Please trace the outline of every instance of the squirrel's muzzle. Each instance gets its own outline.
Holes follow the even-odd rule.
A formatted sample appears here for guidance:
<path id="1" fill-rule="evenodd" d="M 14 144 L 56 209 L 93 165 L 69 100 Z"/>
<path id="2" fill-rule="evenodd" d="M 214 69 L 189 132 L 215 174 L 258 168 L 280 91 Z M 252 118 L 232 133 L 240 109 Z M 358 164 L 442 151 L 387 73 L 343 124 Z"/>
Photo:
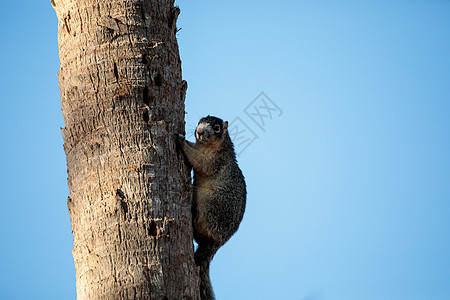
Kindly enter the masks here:
<path id="1" fill-rule="evenodd" d="M 211 129 L 209 125 L 204 123 L 200 123 L 197 127 L 195 133 L 196 139 L 203 142 L 209 139 L 211 132 L 212 134 Z"/>

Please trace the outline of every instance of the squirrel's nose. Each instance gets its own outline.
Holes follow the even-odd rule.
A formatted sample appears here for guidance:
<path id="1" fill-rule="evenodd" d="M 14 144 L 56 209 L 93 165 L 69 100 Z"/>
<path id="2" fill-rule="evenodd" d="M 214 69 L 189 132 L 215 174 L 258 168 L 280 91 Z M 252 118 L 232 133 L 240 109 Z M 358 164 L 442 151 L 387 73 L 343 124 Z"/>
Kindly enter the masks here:
<path id="1" fill-rule="evenodd" d="M 205 133 L 203 129 L 199 129 L 201 130 L 197 130 L 197 134 L 200 136 L 201 136 Z"/>

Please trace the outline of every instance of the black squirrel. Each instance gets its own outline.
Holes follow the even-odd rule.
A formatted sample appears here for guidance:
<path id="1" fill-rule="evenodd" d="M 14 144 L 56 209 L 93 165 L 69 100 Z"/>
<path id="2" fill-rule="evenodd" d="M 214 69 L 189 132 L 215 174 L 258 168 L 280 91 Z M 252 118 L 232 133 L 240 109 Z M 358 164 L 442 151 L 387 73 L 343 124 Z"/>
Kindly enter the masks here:
<path id="1" fill-rule="evenodd" d="M 243 174 L 237 163 L 233 144 L 228 133 L 228 122 L 209 115 L 200 120 L 195 131 L 196 144 L 185 140 L 184 136 L 178 135 L 177 142 L 194 171 L 193 219 L 194 239 L 199 245 L 194 255 L 195 263 L 200 269 L 200 284 L 201 300 L 215 299 L 209 276 L 210 263 L 217 250 L 228 241 L 237 230 L 242 220 L 244 214 L 246 201 L 246 186 Z"/>

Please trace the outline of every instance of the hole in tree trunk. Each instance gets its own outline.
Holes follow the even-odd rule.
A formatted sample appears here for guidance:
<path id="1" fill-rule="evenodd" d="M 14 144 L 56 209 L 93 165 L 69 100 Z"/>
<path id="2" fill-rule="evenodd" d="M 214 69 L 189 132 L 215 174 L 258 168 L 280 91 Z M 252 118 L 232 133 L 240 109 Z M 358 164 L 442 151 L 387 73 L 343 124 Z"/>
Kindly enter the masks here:
<path id="1" fill-rule="evenodd" d="M 124 213 L 124 215 L 126 215 L 128 211 L 128 206 L 126 202 L 125 201 L 121 201 L 121 206 Z"/>
<path id="2" fill-rule="evenodd" d="M 157 230 L 158 232 L 157 227 L 155 221 L 152 220 L 150 223 L 148 231 L 149 233 L 149 235 L 153 236 L 157 236 Z"/>
<path id="3" fill-rule="evenodd" d="M 157 86 L 161 86 L 162 84 L 162 77 L 160 73 L 159 72 L 155 78 L 154 77 L 154 81 L 156 85 Z"/>
<path id="4" fill-rule="evenodd" d="M 149 121 L 149 117 L 148 110 L 145 110 L 143 113 L 143 118 L 145 122 L 148 122 Z"/>
<path id="5" fill-rule="evenodd" d="M 149 105 L 149 97 L 148 92 L 149 94 L 148 86 L 145 86 L 143 92 L 143 102 L 148 105 Z"/>
<path id="6" fill-rule="evenodd" d="M 118 73 L 118 69 L 116 64 L 114 61 L 114 75 L 116 78 L 117 81 L 119 77 Z"/>

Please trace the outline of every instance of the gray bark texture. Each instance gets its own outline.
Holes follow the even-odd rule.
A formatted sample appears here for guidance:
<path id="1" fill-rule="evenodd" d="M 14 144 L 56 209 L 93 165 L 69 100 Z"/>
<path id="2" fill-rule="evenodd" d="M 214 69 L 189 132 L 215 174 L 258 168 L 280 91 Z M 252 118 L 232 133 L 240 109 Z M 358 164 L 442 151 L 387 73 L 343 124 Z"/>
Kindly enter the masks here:
<path id="1" fill-rule="evenodd" d="M 58 18 L 58 36 L 60 63 L 59 82 L 65 126 L 62 131 L 67 162 L 69 192 L 68 205 L 74 239 L 73 257 L 76 263 L 77 299 L 199 299 L 198 273 L 193 257 L 190 174 L 181 155 L 176 150 L 174 133 L 184 133 L 184 99 L 187 86 L 181 75 L 181 64 L 176 36 L 176 22 L 179 12 L 172 0 L 50 0 Z"/>

